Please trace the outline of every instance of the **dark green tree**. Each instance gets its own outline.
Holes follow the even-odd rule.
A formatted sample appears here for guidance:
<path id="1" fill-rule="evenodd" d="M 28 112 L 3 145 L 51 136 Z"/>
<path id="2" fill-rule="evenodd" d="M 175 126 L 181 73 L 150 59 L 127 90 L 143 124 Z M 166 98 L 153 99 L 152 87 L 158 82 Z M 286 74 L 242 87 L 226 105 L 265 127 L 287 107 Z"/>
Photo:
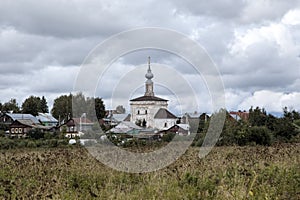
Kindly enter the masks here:
<path id="1" fill-rule="evenodd" d="M 283 114 L 285 119 L 289 119 L 288 120 L 293 122 L 295 120 L 299 120 L 300 118 L 300 113 L 294 110 L 290 109 L 290 110 L 286 107 L 284 107 L 283 110 Z"/>
<path id="2" fill-rule="evenodd" d="M 255 142 L 255 144 L 264 145 L 271 145 L 272 143 L 272 134 L 268 128 L 264 126 L 260 126 L 260 127 L 255 126 L 247 129 L 247 141 L 248 143 Z"/>
<path id="3" fill-rule="evenodd" d="M 266 124 L 267 119 L 267 115 L 265 110 L 263 107 L 262 109 L 258 107 L 257 107 L 253 110 L 252 106 L 249 110 L 249 122 L 251 126 L 265 126 Z"/>
<path id="4" fill-rule="evenodd" d="M 85 113 L 88 115 L 86 116 L 91 115 L 90 108 L 89 110 L 90 104 L 89 100 L 91 99 L 86 99 L 86 98 L 83 93 L 79 92 L 79 93 L 73 95 L 72 100 L 72 111 L 73 117 L 77 118 L 81 117 L 83 113 Z"/>
<path id="5" fill-rule="evenodd" d="M 48 113 L 49 111 L 46 99 L 43 95 L 42 98 L 40 102 L 40 107 L 39 111 L 43 113 Z"/>
<path id="6" fill-rule="evenodd" d="M 276 137 L 280 140 L 281 139 L 288 140 L 292 138 L 294 136 L 298 134 L 298 133 L 295 126 L 290 120 L 291 119 L 285 118 L 280 118 L 276 120 L 276 123 L 274 123 L 274 133 Z"/>
<path id="7" fill-rule="evenodd" d="M 54 102 L 53 107 L 51 111 L 52 115 L 57 119 L 60 119 L 61 121 L 69 119 L 71 116 L 72 118 L 72 94 L 68 95 L 62 95 L 55 99 Z"/>
<path id="8" fill-rule="evenodd" d="M 37 116 L 40 111 L 41 104 L 41 100 L 40 97 L 31 96 L 25 100 L 22 105 L 22 113 L 31 114 L 34 116 Z"/>
<path id="9" fill-rule="evenodd" d="M 101 98 L 97 97 L 94 101 L 95 101 L 95 107 L 96 115 L 97 119 L 101 119 L 105 117 L 106 112 L 105 110 L 105 106 L 103 100 Z"/>
<path id="10" fill-rule="evenodd" d="M 13 111 L 11 112 L 16 113 L 20 112 L 19 106 L 18 105 L 16 99 L 11 99 L 11 100 L 7 102 L 2 105 L 2 112 L 8 112 Z"/>
<path id="11" fill-rule="evenodd" d="M 88 97 L 86 98 L 82 93 L 78 93 L 74 95 L 70 94 L 69 96 L 65 95 L 63 95 L 54 100 L 52 111 L 51 111 L 54 117 L 58 119 L 60 118 L 62 120 L 66 120 L 71 117 L 80 117 L 85 113 L 87 118 L 88 118 L 93 121 L 97 121 L 97 119 L 102 119 L 105 115 L 105 107 L 103 102 L 101 98 Z"/>
<path id="12" fill-rule="evenodd" d="M 147 123 L 145 119 L 143 119 L 142 124 L 142 125 L 145 129 Z"/>
<path id="13" fill-rule="evenodd" d="M 106 113 L 104 104 L 101 98 L 97 97 L 98 98 L 90 97 L 86 97 L 81 93 L 79 93 L 73 96 L 73 114 L 74 117 L 78 117 L 82 116 L 83 113 L 86 113 L 87 117 L 91 120 L 94 121 L 98 121 L 98 119 L 102 119 L 105 115 Z M 76 107 L 74 107 L 75 104 Z"/>

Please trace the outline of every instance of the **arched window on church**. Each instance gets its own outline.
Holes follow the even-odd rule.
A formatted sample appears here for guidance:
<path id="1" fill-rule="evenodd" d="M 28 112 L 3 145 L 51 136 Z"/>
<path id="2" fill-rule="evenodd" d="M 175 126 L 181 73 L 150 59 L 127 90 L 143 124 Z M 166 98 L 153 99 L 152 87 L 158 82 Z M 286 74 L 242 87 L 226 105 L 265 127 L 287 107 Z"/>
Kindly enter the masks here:
<path id="1" fill-rule="evenodd" d="M 164 127 L 167 127 L 167 122 L 165 122 Z"/>
<path id="2" fill-rule="evenodd" d="M 140 110 L 138 110 L 137 112 L 138 116 L 140 114 Z"/>
<path id="3" fill-rule="evenodd" d="M 145 114 L 147 114 L 147 110 L 145 110 Z"/>

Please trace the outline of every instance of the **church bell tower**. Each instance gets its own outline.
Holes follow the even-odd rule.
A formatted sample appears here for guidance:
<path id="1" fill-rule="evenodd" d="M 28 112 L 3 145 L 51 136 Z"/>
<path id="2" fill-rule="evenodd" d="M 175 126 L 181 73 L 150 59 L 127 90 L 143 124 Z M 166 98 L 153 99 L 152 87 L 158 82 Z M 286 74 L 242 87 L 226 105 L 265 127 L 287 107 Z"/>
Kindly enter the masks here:
<path id="1" fill-rule="evenodd" d="M 147 78 L 145 85 L 145 96 L 154 96 L 153 85 L 153 81 L 151 80 L 154 76 L 151 71 L 150 64 L 150 55 L 148 58 L 148 70 L 146 74 L 145 75 L 146 79 Z"/>

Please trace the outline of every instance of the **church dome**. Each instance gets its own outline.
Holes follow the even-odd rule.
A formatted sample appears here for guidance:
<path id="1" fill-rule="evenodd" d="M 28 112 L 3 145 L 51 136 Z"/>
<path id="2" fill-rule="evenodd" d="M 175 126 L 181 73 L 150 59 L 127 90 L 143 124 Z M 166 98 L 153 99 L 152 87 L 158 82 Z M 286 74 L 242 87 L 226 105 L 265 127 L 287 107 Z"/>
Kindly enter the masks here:
<path id="1" fill-rule="evenodd" d="M 147 79 L 152 79 L 154 76 L 150 69 L 149 69 L 147 73 L 146 72 L 145 76 Z"/>

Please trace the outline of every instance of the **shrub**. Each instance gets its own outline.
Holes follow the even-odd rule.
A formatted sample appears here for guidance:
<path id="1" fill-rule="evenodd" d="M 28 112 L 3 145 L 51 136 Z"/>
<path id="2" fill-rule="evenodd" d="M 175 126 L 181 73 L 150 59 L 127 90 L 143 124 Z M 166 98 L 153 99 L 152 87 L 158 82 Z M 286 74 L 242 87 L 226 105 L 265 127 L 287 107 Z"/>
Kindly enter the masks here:
<path id="1" fill-rule="evenodd" d="M 276 127 L 274 132 L 276 137 L 279 139 L 288 140 L 290 140 L 293 136 L 297 135 L 296 127 L 288 120 L 284 118 L 279 118 L 275 126 Z"/>
<path id="2" fill-rule="evenodd" d="M 248 132 L 247 139 L 248 137 L 248 144 L 252 142 L 255 142 L 256 144 L 263 145 L 271 145 L 272 143 L 272 135 L 271 131 L 267 128 L 263 126 L 261 127 L 253 126 L 255 127 L 250 127 L 247 132 Z"/>
<path id="3" fill-rule="evenodd" d="M 33 148 L 37 147 L 36 143 L 34 141 L 30 140 L 29 142 L 28 140 L 27 147 L 29 148 Z"/>
<path id="4" fill-rule="evenodd" d="M 17 146 L 15 142 L 15 140 L 8 138 L 7 138 L 3 137 L 5 138 L 0 138 L 0 149 L 12 149 L 16 147 Z"/>
<path id="5" fill-rule="evenodd" d="M 28 135 L 29 138 L 35 139 L 39 139 L 44 138 L 44 134 L 41 130 L 37 129 L 33 129 L 29 131 L 27 135 Z"/>
<path id="6" fill-rule="evenodd" d="M 171 142 L 175 135 L 175 133 L 168 133 L 164 135 L 163 134 L 162 141 L 167 142 Z"/>

